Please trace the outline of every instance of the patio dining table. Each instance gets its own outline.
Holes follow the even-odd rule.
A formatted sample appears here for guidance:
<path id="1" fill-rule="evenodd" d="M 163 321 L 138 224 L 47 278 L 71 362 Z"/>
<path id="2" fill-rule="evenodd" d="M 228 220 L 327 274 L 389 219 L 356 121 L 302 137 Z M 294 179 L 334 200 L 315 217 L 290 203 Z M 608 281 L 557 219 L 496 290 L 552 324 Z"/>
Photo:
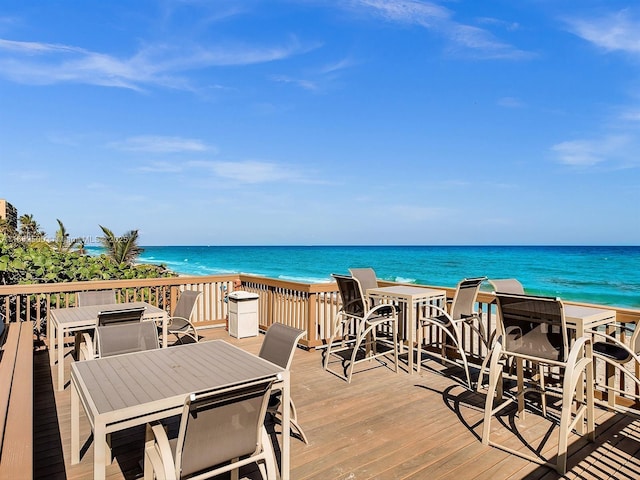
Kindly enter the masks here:
<path id="1" fill-rule="evenodd" d="M 80 460 L 80 404 L 82 405 L 91 426 L 94 441 L 93 472 L 95 480 L 105 479 L 107 462 L 111 461 L 111 453 L 107 441 L 107 434 L 180 414 L 187 396 L 193 392 L 234 386 L 270 378 L 282 387 L 282 406 L 290 405 L 290 376 L 289 371 L 222 340 L 215 340 L 77 362 L 71 364 L 71 464 L 77 464 Z M 281 479 L 288 480 L 290 467 L 290 408 L 282 408 L 282 418 Z"/>
<path id="2" fill-rule="evenodd" d="M 57 363 L 57 389 L 60 391 L 64 390 L 65 383 L 64 376 L 64 339 L 66 334 L 70 333 L 95 329 L 98 321 L 98 313 L 103 312 L 131 308 L 144 307 L 143 321 L 162 321 L 162 348 L 167 347 L 167 325 L 169 316 L 166 311 L 162 309 L 145 302 L 127 302 L 122 303 L 103 305 L 93 305 L 55 309 L 51 309 L 49 319 L 47 323 L 47 333 L 50 361 L 52 367 Z"/>

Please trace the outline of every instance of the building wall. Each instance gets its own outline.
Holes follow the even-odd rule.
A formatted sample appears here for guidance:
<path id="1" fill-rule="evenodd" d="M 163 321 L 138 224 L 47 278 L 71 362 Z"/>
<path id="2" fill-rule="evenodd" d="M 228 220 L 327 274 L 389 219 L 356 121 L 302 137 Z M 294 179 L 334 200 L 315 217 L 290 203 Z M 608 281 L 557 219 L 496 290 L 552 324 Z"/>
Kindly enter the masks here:
<path id="1" fill-rule="evenodd" d="M 17 229 L 17 224 L 18 218 L 17 213 L 17 209 L 11 204 L 4 199 L 0 199 L 0 218 L 5 219 L 9 222 L 10 225 Z"/>

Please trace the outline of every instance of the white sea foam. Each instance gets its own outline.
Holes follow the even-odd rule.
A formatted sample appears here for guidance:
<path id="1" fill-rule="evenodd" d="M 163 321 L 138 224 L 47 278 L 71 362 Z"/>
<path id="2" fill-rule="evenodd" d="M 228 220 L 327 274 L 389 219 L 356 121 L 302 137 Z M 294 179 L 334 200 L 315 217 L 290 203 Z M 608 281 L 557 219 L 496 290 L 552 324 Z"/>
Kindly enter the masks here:
<path id="1" fill-rule="evenodd" d="M 278 278 L 284 280 L 305 283 L 329 283 L 331 280 L 327 278 L 310 277 L 298 276 L 283 275 L 279 275 Z"/>
<path id="2" fill-rule="evenodd" d="M 414 278 L 408 278 L 397 276 L 396 276 L 394 281 L 400 283 L 415 283 L 418 281 Z"/>

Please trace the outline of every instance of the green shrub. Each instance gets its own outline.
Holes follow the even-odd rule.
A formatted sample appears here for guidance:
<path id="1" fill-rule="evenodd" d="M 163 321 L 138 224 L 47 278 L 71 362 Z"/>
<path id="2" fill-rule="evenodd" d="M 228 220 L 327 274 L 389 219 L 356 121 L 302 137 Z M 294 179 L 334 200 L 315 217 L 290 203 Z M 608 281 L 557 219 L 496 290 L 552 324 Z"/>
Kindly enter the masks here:
<path id="1" fill-rule="evenodd" d="M 45 242 L 22 242 L 0 233 L 0 285 L 44 283 L 56 283 L 78 281 L 105 280 L 168 277 L 177 276 L 163 265 L 141 265 L 122 263 L 117 263 L 106 255 L 91 256 L 73 251 L 56 250 Z"/>

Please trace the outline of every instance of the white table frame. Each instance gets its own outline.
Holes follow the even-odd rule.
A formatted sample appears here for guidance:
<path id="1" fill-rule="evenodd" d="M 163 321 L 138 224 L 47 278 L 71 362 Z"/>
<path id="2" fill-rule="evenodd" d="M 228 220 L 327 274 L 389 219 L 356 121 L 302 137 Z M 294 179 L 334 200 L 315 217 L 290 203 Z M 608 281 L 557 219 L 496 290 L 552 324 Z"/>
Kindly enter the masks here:
<path id="1" fill-rule="evenodd" d="M 588 330 L 594 330 L 601 326 L 614 326 L 616 321 L 616 311 L 599 308 L 580 305 L 568 305 L 564 304 L 564 310 L 565 320 L 567 327 L 573 329 L 577 338 L 588 334 Z M 615 378 L 607 364 L 607 383 L 613 385 Z M 608 398 L 609 406 L 613 406 L 615 401 L 615 393 Z M 579 402 L 583 400 L 583 395 L 579 394 L 577 398 Z M 594 363 L 594 375 L 596 375 L 596 369 Z M 606 334 L 610 333 L 609 327 Z M 582 433 L 581 428 L 578 432 Z"/>
<path id="2" fill-rule="evenodd" d="M 238 385 L 258 380 L 272 378 L 282 386 L 282 437 L 281 480 L 289 480 L 290 473 L 290 372 L 259 357 L 221 340 L 215 340 L 84 361 L 74 362 L 71 367 L 71 465 L 80 463 L 80 403 L 82 405 L 93 431 L 94 445 L 94 480 L 104 480 L 106 473 L 106 466 L 111 457 L 106 438 L 110 433 L 182 413 L 185 398 L 192 392 Z"/>
<path id="3" fill-rule="evenodd" d="M 611 325 L 615 324 L 616 318 L 616 311 L 593 307 L 578 305 L 571 305 L 564 304 L 564 311 L 566 326 L 576 331 L 576 337 L 584 336 L 585 331 L 593 329 L 603 325 Z"/>
<path id="4" fill-rule="evenodd" d="M 446 290 L 435 289 L 417 286 L 395 285 L 386 287 L 379 287 L 371 289 L 367 289 L 366 294 L 367 298 L 384 303 L 404 303 L 407 329 L 407 341 L 409 349 L 408 362 L 408 368 L 409 374 L 413 374 L 414 370 L 414 359 L 413 350 L 416 339 L 415 338 L 417 327 L 417 317 L 416 313 L 418 306 L 426 306 L 435 305 L 445 308 L 446 304 Z"/>
<path id="5" fill-rule="evenodd" d="M 123 303 L 104 305 L 96 305 L 55 309 L 51 309 L 47 326 L 47 335 L 51 368 L 53 368 L 57 360 L 57 375 L 58 379 L 57 390 L 60 391 L 64 390 L 65 381 L 64 376 L 64 336 L 69 333 L 94 329 L 97 325 L 99 312 L 136 307 L 144 307 L 143 321 L 162 321 L 162 347 L 167 348 L 168 313 L 162 309 L 145 302 L 129 302 Z"/>

